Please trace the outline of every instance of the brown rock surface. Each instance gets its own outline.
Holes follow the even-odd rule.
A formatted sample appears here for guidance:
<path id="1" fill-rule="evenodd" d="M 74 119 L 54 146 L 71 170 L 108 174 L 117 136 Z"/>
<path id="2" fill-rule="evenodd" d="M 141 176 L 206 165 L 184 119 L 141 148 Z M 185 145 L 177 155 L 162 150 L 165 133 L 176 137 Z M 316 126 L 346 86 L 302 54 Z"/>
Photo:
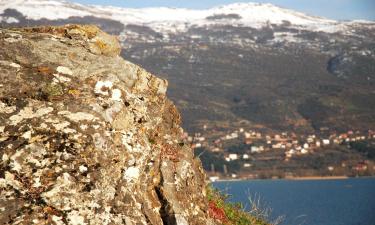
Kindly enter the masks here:
<path id="1" fill-rule="evenodd" d="M 205 199 L 205 176 L 198 159 L 194 159 L 192 150 L 181 141 L 180 117 L 175 107 L 166 97 L 167 82 L 154 76 L 137 66 L 119 57 L 120 45 L 115 38 L 92 26 L 67 25 L 63 27 L 43 27 L 11 30 L 1 29 L 0 36 L 0 224 L 68 224 L 72 225 L 137 224 L 214 224 L 207 216 L 207 203 Z"/>

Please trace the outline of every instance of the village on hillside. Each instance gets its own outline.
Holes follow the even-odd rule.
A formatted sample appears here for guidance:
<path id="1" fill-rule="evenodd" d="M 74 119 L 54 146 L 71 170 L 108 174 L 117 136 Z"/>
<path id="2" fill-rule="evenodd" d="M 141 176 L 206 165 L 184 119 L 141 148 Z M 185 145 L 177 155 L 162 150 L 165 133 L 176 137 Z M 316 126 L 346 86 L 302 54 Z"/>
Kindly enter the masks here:
<path id="1" fill-rule="evenodd" d="M 185 142 L 190 144 L 195 151 L 197 156 L 200 157 L 209 176 L 210 180 L 227 179 L 247 179 L 270 178 L 293 178 L 303 176 L 363 176 L 375 174 L 375 164 L 371 157 L 366 158 L 368 153 L 363 151 L 363 149 L 350 149 L 355 148 L 356 144 L 371 143 L 375 140 L 375 131 L 371 130 L 364 132 L 351 130 L 341 133 L 321 130 L 318 134 L 298 135 L 292 132 L 270 133 L 266 131 L 256 130 L 248 130 L 243 128 L 239 128 L 230 132 L 220 132 L 216 130 L 210 130 L 204 124 L 202 132 L 198 132 L 191 135 L 184 133 L 184 137 Z M 344 149 L 343 158 L 332 156 L 329 159 L 332 149 Z M 299 160 L 304 161 L 308 160 L 310 164 L 315 162 L 321 168 L 311 168 L 304 162 L 299 166 Z M 322 158 L 326 159 L 324 163 L 319 162 Z M 316 159 L 315 155 L 321 156 Z M 347 152 L 349 156 L 344 156 Z"/>

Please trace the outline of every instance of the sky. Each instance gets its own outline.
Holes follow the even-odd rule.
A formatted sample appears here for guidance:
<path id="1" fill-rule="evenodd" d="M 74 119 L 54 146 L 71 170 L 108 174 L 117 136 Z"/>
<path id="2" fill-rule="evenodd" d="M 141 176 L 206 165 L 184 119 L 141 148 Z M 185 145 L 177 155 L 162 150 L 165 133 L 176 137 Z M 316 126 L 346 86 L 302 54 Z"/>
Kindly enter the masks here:
<path id="1" fill-rule="evenodd" d="M 286 8 L 295 10 L 306 13 L 311 15 L 320 16 L 332 19 L 341 20 L 352 20 L 356 19 L 371 20 L 375 20 L 375 0 L 254 0 L 251 2 L 269 3 Z M 250 1 L 236 0 L 161 0 L 69 0 L 71 1 L 85 4 L 106 5 L 110 5 L 131 8 L 156 7 L 164 6 L 167 7 L 177 7 L 199 9 L 209 8 L 220 5 L 238 2 L 248 2 Z"/>

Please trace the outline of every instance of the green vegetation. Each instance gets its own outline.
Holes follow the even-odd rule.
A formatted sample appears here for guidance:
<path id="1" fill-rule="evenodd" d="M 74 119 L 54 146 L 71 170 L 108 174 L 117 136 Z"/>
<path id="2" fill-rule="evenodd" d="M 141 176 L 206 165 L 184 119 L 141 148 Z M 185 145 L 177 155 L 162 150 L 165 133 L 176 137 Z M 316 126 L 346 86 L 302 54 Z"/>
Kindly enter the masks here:
<path id="1" fill-rule="evenodd" d="M 207 186 L 207 195 L 209 202 L 209 215 L 213 218 L 219 221 L 224 225 L 270 225 L 266 220 L 268 214 L 268 210 L 263 210 L 259 208 L 259 202 L 253 201 L 250 198 L 251 207 L 250 211 L 246 211 L 241 203 L 232 203 L 228 202 L 230 195 L 224 194 L 210 186 Z"/>
<path id="2" fill-rule="evenodd" d="M 349 144 L 352 149 L 354 149 L 359 152 L 367 156 L 367 158 L 371 159 L 375 159 L 375 144 L 374 142 L 366 141 L 360 141 L 358 142 L 350 142 Z"/>
<path id="3" fill-rule="evenodd" d="M 203 168 L 207 171 L 212 171 L 212 165 L 215 170 L 215 171 L 220 173 L 224 173 L 224 169 L 223 165 L 227 165 L 227 172 L 230 173 L 234 173 L 238 172 L 241 168 L 241 161 L 231 161 L 229 162 L 225 161 L 224 157 L 225 157 L 223 153 L 218 153 L 212 152 L 207 149 L 203 147 L 204 148 L 196 148 L 194 152 L 196 157 L 200 157 L 199 158 L 202 162 Z"/>

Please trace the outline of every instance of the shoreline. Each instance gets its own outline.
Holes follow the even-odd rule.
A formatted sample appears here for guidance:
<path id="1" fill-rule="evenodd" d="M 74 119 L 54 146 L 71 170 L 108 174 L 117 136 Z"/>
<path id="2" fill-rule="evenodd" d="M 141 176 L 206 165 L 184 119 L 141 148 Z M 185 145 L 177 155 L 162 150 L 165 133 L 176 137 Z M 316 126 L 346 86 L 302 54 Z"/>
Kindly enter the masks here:
<path id="1" fill-rule="evenodd" d="M 310 181 L 317 180 L 341 180 L 352 179 L 371 178 L 375 178 L 375 176 L 362 176 L 358 177 L 340 176 L 308 176 L 304 177 L 293 177 L 274 179 L 248 179 L 244 178 L 230 179 L 220 179 L 213 181 L 208 180 L 209 183 L 222 182 L 229 182 L 248 181 L 263 181 L 261 180 L 268 181 L 286 180 L 289 181 L 305 181 L 312 180 Z"/>
<path id="2" fill-rule="evenodd" d="M 297 177 L 283 178 L 286 180 L 336 180 L 349 179 L 349 177 L 347 176 L 307 176 L 303 177 Z"/>

